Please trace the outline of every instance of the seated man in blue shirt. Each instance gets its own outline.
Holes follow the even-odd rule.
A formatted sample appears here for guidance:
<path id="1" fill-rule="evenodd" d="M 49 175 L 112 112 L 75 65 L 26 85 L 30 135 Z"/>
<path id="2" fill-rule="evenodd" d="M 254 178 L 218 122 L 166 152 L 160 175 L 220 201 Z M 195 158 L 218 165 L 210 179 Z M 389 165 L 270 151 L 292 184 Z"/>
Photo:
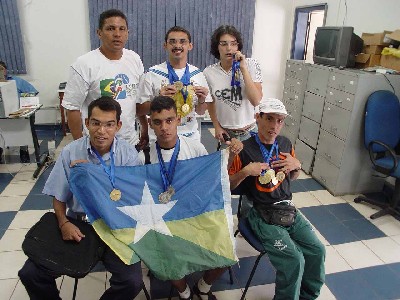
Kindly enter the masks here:
<path id="1" fill-rule="evenodd" d="M 104 96 L 92 102 L 88 108 L 88 118 L 84 121 L 90 134 L 74 141 L 64 147 L 43 189 L 43 193 L 54 197 L 53 204 L 61 234 L 64 240 L 69 240 L 79 242 L 85 237 L 79 229 L 67 219 L 67 215 L 78 220 L 85 221 L 85 213 L 71 192 L 69 186 L 70 169 L 74 164 L 86 162 L 96 164 L 109 165 L 114 162 L 115 166 L 134 166 L 140 164 L 136 149 L 124 140 L 115 137 L 122 124 L 120 120 L 121 108 L 119 103 L 111 98 Z M 134 299 L 141 289 L 143 284 L 141 266 L 140 262 L 127 266 L 107 245 L 102 258 L 104 266 L 112 275 L 110 279 L 110 288 L 106 290 L 101 299 Z M 46 270 L 35 264 L 32 260 L 28 259 L 18 274 L 31 299 L 61 299 L 55 281 L 58 276 L 53 275 Z"/>
<path id="2" fill-rule="evenodd" d="M 2 61 L 0 61 L 0 66 L 4 67 L 3 68 L 4 76 L 5 80 L 12 80 L 16 81 L 17 90 L 19 97 L 30 96 L 34 96 L 38 94 L 39 93 L 32 84 L 31 84 L 27 81 L 19 77 L 13 76 L 8 75 L 7 68 L 6 64 Z M 21 162 L 26 163 L 28 163 L 30 160 L 29 154 L 27 146 L 21 146 L 20 149 L 20 158 Z M 0 163 L 2 160 L 3 149 L 1 148 L 0 148 Z"/>

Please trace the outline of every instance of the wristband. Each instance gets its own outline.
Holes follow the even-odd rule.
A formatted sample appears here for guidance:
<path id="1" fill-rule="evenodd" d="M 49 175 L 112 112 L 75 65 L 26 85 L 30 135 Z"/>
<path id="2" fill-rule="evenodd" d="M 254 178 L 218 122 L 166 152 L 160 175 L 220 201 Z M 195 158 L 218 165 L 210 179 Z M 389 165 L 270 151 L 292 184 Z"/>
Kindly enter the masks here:
<path id="1" fill-rule="evenodd" d="M 64 222 L 64 223 L 59 227 L 60 231 L 65 224 L 71 222 L 68 220 Z"/>

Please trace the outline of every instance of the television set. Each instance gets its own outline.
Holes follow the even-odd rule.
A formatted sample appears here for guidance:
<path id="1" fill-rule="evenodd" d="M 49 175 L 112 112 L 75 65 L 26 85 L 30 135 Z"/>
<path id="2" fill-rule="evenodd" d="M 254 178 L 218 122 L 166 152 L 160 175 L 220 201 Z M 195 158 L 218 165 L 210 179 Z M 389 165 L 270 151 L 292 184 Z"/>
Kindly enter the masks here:
<path id="1" fill-rule="evenodd" d="M 360 37 L 353 33 L 354 27 L 335 27 L 327 26 L 325 27 L 318 27 L 316 31 L 313 56 L 314 63 L 338 67 L 355 67 L 355 56 L 362 51 L 363 41 Z"/>

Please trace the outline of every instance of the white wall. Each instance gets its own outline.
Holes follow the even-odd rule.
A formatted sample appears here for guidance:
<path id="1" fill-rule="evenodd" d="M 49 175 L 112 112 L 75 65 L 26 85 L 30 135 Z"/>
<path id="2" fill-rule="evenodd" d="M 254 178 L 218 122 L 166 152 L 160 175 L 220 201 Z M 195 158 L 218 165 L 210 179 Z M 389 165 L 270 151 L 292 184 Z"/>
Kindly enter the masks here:
<path id="1" fill-rule="evenodd" d="M 384 30 L 394 30 L 400 28 L 399 17 L 399 1 L 397 0 L 344 0 L 324 0 L 320 1 L 312 0 L 294 0 L 294 4 L 296 7 L 301 6 L 316 5 L 314 4 L 327 3 L 328 5 L 328 9 L 326 21 L 326 26 L 353 26 L 356 34 L 360 35 L 364 32 L 380 32 Z M 346 5 L 347 3 L 347 16 L 346 13 Z"/>
<path id="2" fill-rule="evenodd" d="M 285 62 L 288 56 L 289 45 L 291 42 L 291 30 L 293 21 L 291 16 L 292 12 L 292 1 L 272 0 L 256 0 L 256 9 L 254 29 L 253 48 L 252 56 L 256 58 L 260 63 L 263 75 L 263 93 L 264 97 L 270 97 L 281 98 L 284 76 L 285 66 Z"/>
<path id="3" fill-rule="evenodd" d="M 32 83 L 40 93 L 39 94 L 40 100 L 44 107 L 59 105 L 58 95 L 57 91 L 59 83 L 67 80 L 69 65 L 79 56 L 90 50 L 89 26 L 87 1 L 77 0 L 18 0 L 18 6 L 28 74 L 22 77 Z M 37 115 L 37 123 L 54 123 L 59 116 L 59 111 L 42 109 Z"/>

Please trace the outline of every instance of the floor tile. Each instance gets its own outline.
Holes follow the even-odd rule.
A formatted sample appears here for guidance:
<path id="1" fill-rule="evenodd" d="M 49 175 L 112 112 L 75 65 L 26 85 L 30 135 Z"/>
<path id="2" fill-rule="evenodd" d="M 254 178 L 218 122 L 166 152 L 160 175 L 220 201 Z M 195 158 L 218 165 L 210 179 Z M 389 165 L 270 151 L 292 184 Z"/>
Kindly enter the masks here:
<path id="1" fill-rule="evenodd" d="M 0 195 L 3 196 L 24 196 L 28 195 L 34 185 L 34 183 L 32 182 L 27 182 L 21 183 L 10 183 L 4 190 Z"/>
<path id="2" fill-rule="evenodd" d="M 340 204 L 336 204 L 328 205 L 324 206 L 339 220 L 342 221 L 351 220 L 355 220 L 364 219 L 362 215 L 350 205 L 347 203 L 344 203 Z"/>
<path id="3" fill-rule="evenodd" d="M 27 257 L 23 252 L 22 250 L 18 251 L 14 251 L 0 252 L 0 265 L 2 266 L 0 270 L 0 279 L 7 279 L 18 278 L 17 272 L 21 269 L 27 258 Z"/>
<path id="4" fill-rule="evenodd" d="M 327 245 L 326 250 L 325 272 L 327 274 L 328 274 L 340 272 L 347 271 L 352 269 L 350 265 L 346 262 L 344 258 L 340 256 L 340 255 L 333 246 L 328 246 Z"/>
<path id="5" fill-rule="evenodd" d="M 338 245 L 333 245 L 333 246 L 339 254 L 340 256 L 344 258 L 347 263 L 354 269 L 369 267 L 384 264 L 382 260 L 364 244 L 360 241 L 350 243 Z"/>
<path id="6" fill-rule="evenodd" d="M 311 191 L 310 194 L 311 194 L 317 198 L 319 202 L 325 205 L 333 204 L 346 203 L 346 201 L 339 197 L 336 197 L 331 194 L 326 190 L 318 190 L 314 191 Z"/>
<path id="7" fill-rule="evenodd" d="M 341 198 L 347 202 L 350 203 L 354 203 L 354 199 L 360 195 L 361 194 L 350 194 L 346 195 L 343 195 L 339 197 Z"/>
<path id="8" fill-rule="evenodd" d="M 347 271 L 338 273 L 330 274 L 326 276 L 326 284 L 330 290 L 338 300 L 367 300 L 376 300 L 381 299 L 371 287 L 371 285 L 363 279 L 358 276 L 352 271 Z"/>
<path id="9" fill-rule="evenodd" d="M 391 237 L 394 241 L 400 245 L 400 235 L 393 235 L 395 236 L 391 236 Z"/>
<path id="10" fill-rule="evenodd" d="M 32 210 L 28 211 L 20 211 L 16 214 L 14 219 L 11 224 L 10 223 L 9 229 L 21 229 L 25 228 L 28 229 L 32 227 L 48 210 Z"/>
<path id="11" fill-rule="evenodd" d="M 18 211 L 25 200 L 26 198 L 26 196 L 0 196 L 0 212 L 11 211 Z"/>
<path id="12" fill-rule="evenodd" d="M 0 298 L 3 299 L 10 299 L 15 289 L 18 282 L 18 279 L 4 279 L 0 280 Z"/>
<path id="13" fill-rule="evenodd" d="M 316 197 L 314 197 L 311 193 L 307 192 L 299 192 L 297 193 L 293 193 L 292 196 L 292 200 L 296 207 L 298 208 L 314 206 L 320 206 L 321 204 Z"/>
<path id="14" fill-rule="evenodd" d="M 24 164 L 0 164 L 0 173 L 3 173 L 14 174 L 20 171 L 23 165 Z"/>
<path id="15" fill-rule="evenodd" d="M 77 291 L 77 295 L 76 300 L 80 299 L 95 300 L 100 299 L 101 295 L 105 292 L 105 285 L 106 277 L 105 272 L 97 272 L 95 273 L 89 273 L 85 278 L 79 279 L 78 284 Z M 60 297 L 63 299 L 72 299 L 74 283 L 75 280 L 72 278 L 65 275 L 63 280 L 60 292 Z"/>
<path id="16" fill-rule="evenodd" d="M 237 254 L 238 258 L 240 258 L 258 255 L 259 253 L 259 252 L 249 245 L 247 241 L 240 235 L 239 234 L 236 238 L 236 244 Z"/>
<path id="17" fill-rule="evenodd" d="M 4 212 L 0 212 L 0 230 L 6 230 L 10 227 L 9 226 L 13 220 L 17 213 L 18 212 L 11 211 L 8 211 Z"/>
<path id="18" fill-rule="evenodd" d="M 367 219 L 370 219 L 370 216 L 378 211 L 376 207 L 368 204 L 362 203 L 349 202 L 349 206 L 350 205 L 356 209 L 359 213 Z"/>
<path id="19" fill-rule="evenodd" d="M 370 249 L 382 260 L 386 263 L 391 263 L 400 262 L 400 245 L 395 242 L 394 240 L 389 237 L 382 237 L 384 238 L 380 238 L 369 240 L 364 240 L 363 243 Z"/>
<path id="20" fill-rule="evenodd" d="M 326 285 L 324 284 L 322 288 L 321 287 L 320 296 L 319 295 L 318 299 L 325 300 L 335 300 L 336 298 Z"/>
<path id="21" fill-rule="evenodd" d="M 275 284 L 267 284 L 263 285 L 251 286 L 248 291 L 246 295 L 246 299 L 249 300 L 268 300 L 273 299 L 273 298 L 275 294 Z M 239 299 L 241 298 L 237 298 L 235 299 Z"/>
<path id="22" fill-rule="evenodd" d="M 1 194 L 4 190 L 9 184 L 13 179 L 15 177 L 11 174 L 7 173 L 0 173 L 0 192 Z"/>
<path id="23" fill-rule="evenodd" d="M 400 221 L 392 217 L 387 215 L 370 221 L 372 222 L 372 223 L 388 236 L 399 235 L 400 235 Z"/>
<path id="24" fill-rule="evenodd" d="M 22 243 L 28 230 L 29 229 L 8 229 L 4 234 L 0 241 L 0 252 L 7 251 L 21 250 Z"/>
<path id="25" fill-rule="evenodd" d="M 357 270 L 356 269 L 355 276 L 362 278 L 370 284 L 370 288 L 372 288 L 379 297 L 379 299 L 396 299 L 400 294 L 400 287 L 399 283 L 400 279 L 400 276 L 393 272 L 387 265 L 374 267 Z"/>
<path id="26" fill-rule="evenodd" d="M 24 286 L 20 280 L 18 280 L 18 282 L 13 293 L 11 298 L 9 299 L 12 300 L 24 300 L 29 299 L 29 297 Z"/>
<path id="27" fill-rule="evenodd" d="M 308 207 L 300 208 L 301 211 L 314 226 L 318 228 L 318 225 L 324 223 L 337 223 L 338 219 L 327 209 L 327 206 L 320 206 L 316 207 Z"/>
<path id="28" fill-rule="evenodd" d="M 325 190 L 317 181 L 312 178 L 308 178 L 306 179 L 298 179 L 297 181 L 301 183 L 305 188 L 308 191 Z"/>
<path id="29" fill-rule="evenodd" d="M 25 202 L 22 205 L 20 209 L 21 211 L 28 210 L 43 210 L 50 209 L 54 206 L 52 205 L 53 197 L 47 195 L 41 194 L 36 194 L 30 193 L 26 198 Z"/>
<path id="30" fill-rule="evenodd" d="M 375 239 L 376 238 L 385 237 L 386 235 L 379 229 L 369 221 L 365 219 L 355 219 L 357 220 L 353 220 L 343 221 L 344 226 L 346 226 L 353 234 L 357 236 L 359 240 Z"/>

